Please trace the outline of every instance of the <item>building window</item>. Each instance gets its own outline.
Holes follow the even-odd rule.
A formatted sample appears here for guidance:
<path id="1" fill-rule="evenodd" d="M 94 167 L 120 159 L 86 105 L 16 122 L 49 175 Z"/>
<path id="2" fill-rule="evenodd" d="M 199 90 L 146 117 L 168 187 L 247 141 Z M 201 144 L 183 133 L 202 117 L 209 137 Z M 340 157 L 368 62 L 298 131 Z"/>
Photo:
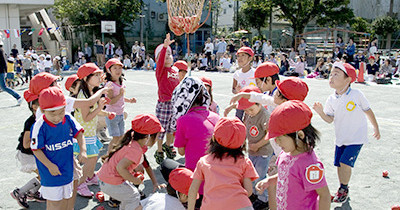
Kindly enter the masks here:
<path id="1" fill-rule="evenodd" d="M 154 19 L 155 19 L 156 15 L 157 14 L 153 11 L 151 11 L 151 18 Z"/>

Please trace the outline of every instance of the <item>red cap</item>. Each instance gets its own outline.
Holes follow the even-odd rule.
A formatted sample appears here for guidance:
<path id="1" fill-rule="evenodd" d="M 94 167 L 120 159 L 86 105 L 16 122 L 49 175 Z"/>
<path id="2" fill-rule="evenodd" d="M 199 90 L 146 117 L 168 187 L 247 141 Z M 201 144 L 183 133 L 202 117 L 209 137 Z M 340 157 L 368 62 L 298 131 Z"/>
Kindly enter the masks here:
<path id="1" fill-rule="evenodd" d="M 61 89 L 57 87 L 53 86 L 55 87 L 50 87 L 45 89 L 40 92 L 39 99 L 39 104 L 41 109 L 50 111 L 57 110 L 61 108 L 66 106 L 66 101 Z"/>
<path id="2" fill-rule="evenodd" d="M 338 68 L 344 72 L 347 76 L 351 77 L 351 83 L 353 83 L 356 79 L 357 77 L 356 72 L 354 67 L 347 63 L 337 62 L 336 61 L 333 65 L 333 68 Z"/>
<path id="3" fill-rule="evenodd" d="M 237 51 L 236 55 L 238 55 L 240 53 L 246 53 L 252 57 L 254 56 L 254 51 L 249 47 L 242 47 Z"/>
<path id="4" fill-rule="evenodd" d="M 275 63 L 268 61 L 261 64 L 257 67 L 255 71 L 254 78 L 262 78 L 271 76 L 279 73 L 279 68 Z"/>
<path id="5" fill-rule="evenodd" d="M 132 130 L 142 134 L 152 134 L 160 132 L 164 132 L 164 130 L 160 122 L 157 118 L 157 117 L 151 114 L 142 114 L 135 116 L 131 123 L 132 125 Z"/>
<path id="6" fill-rule="evenodd" d="M 369 56 L 368 60 L 371 59 L 375 60 L 375 57 L 371 55 L 372 56 Z"/>
<path id="7" fill-rule="evenodd" d="M 41 72 L 33 77 L 30 82 L 29 85 L 29 90 L 32 94 L 39 95 L 40 92 L 44 89 L 50 87 L 51 84 L 59 78 L 59 76 L 56 76 L 52 74 L 45 72 Z"/>
<path id="8" fill-rule="evenodd" d="M 207 85 L 211 87 L 212 89 L 212 80 L 210 78 L 206 77 L 203 77 L 203 76 L 199 78 L 203 81 L 204 85 Z"/>
<path id="9" fill-rule="evenodd" d="M 279 81 L 278 79 L 275 83 L 278 89 L 283 95 L 285 97 L 289 100 L 297 100 L 304 101 L 307 95 L 309 90 L 308 86 L 305 82 L 300 79 L 296 77 L 290 77 L 283 81 Z"/>
<path id="10" fill-rule="evenodd" d="M 78 74 L 74 74 L 70 76 L 69 76 L 66 81 L 65 84 L 66 91 L 67 90 L 69 90 L 73 83 L 78 79 L 79 79 L 77 75 Z"/>
<path id="11" fill-rule="evenodd" d="M 243 144 L 246 138 L 246 128 L 242 121 L 237 118 L 238 117 L 232 118 L 222 117 L 217 123 L 214 130 L 214 137 L 217 142 L 221 145 L 227 148 L 234 149 L 240 148 Z"/>
<path id="12" fill-rule="evenodd" d="M 27 91 L 24 91 L 24 97 L 25 99 L 28 103 L 33 101 L 37 99 L 38 99 L 38 95 L 32 94 L 29 90 L 25 90 Z"/>
<path id="13" fill-rule="evenodd" d="M 96 64 L 92 63 L 86 63 L 79 67 L 78 72 L 77 70 L 77 75 L 79 79 L 82 79 L 91 74 L 97 73 L 100 72 L 100 73 L 103 72 Z"/>
<path id="14" fill-rule="evenodd" d="M 188 70 L 188 66 L 187 62 L 182 60 L 179 60 L 175 62 L 173 66 L 177 67 L 179 70 L 183 70 L 186 71 Z"/>
<path id="15" fill-rule="evenodd" d="M 113 65 L 119 65 L 123 67 L 123 65 L 119 59 L 115 58 L 112 58 L 108 60 L 105 65 L 106 69 L 109 70 L 109 68 Z"/>
<path id="16" fill-rule="evenodd" d="M 186 168 L 177 168 L 173 170 L 172 170 L 170 174 L 169 175 L 169 179 L 168 181 L 172 188 L 181 193 L 188 195 L 188 192 L 190 187 L 193 180 L 191 177 L 193 174 L 194 173 L 190 170 Z"/>
<path id="17" fill-rule="evenodd" d="M 288 134 L 293 133 L 303 129 L 310 125 L 312 116 L 313 115 L 311 110 L 304 102 L 297 100 L 290 100 L 276 107 L 272 113 L 269 119 L 268 128 L 268 133 L 265 139 L 269 139 Z"/>
<path id="18" fill-rule="evenodd" d="M 252 102 L 251 102 L 247 99 L 242 97 L 238 102 L 238 104 L 237 109 L 244 110 L 254 105 L 256 103 Z M 260 89 L 258 87 L 252 86 L 246 86 L 240 90 L 240 92 L 244 92 L 248 93 L 253 92 L 261 93 Z"/>

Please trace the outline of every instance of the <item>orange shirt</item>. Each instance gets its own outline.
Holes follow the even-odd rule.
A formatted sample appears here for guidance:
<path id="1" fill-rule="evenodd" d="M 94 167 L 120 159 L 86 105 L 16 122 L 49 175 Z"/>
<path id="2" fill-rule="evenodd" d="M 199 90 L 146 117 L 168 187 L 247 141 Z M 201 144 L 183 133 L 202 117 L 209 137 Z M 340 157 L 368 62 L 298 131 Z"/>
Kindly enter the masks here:
<path id="1" fill-rule="evenodd" d="M 192 178 L 204 181 L 204 195 L 201 208 L 203 210 L 239 209 L 242 208 L 252 206 L 252 204 L 247 196 L 247 192 L 244 188 L 242 183 L 244 178 L 249 178 L 253 181 L 259 177 L 251 161 L 246 157 L 238 158 L 236 163 L 232 157 L 226 157 L 221 160 L 216 158 L 212 155 L 203 156 L 198 162 Z"/>

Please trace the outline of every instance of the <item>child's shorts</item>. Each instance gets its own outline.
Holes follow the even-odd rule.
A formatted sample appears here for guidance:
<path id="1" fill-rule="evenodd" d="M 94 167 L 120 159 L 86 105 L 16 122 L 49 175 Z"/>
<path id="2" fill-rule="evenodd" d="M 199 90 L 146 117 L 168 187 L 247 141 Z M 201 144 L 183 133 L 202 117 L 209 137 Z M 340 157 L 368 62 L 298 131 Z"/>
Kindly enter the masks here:
<path id="1" fill-rule="evenodd" d="M 136 209 L 140 204 L 140 194 L 137 188 L 132 184 L 127 181 L 126 181 L 119 185 L 114 185 L 106 183 L 100 180 L 99 183 L 101 191 L 113 198 L 118 200 L 121 201 L 120 208 L 121 209 Z"/>
<path id="2" fill-rule="evenodd" d="M 13 80 L 14 78 L 14 73 L 7 73 L 6 78 L 6 79 Z"/>
<path id="3" fill-rule="evenodd" d="M 23 70 L 19 67 L 16 68 L 16 73 L 20 74 L 22 71 Z"/>
<path id="4" fill-rule="evenodd" d="M 360 145 L 350 145 L 336 146 L 335 152 L 335 156 L 334 165 L 338 167 L 340 167 L 340 163 L 346 164 L 347 165 L 351 167 L 354 167 L 355 162 L 363 145 L 362 144 Z"/>
<path id="5" fill-rule="evenodd" d="M 108 117 L 105 118 L 106 123 L 108 131 L 109 131 L 109 135 L 114 137 L 115 136 L 120 136 L 124 135 L 125 126 L 124 121 L 124 115 L 116 115 L 114 119 L 112 120 L 108 119 Z"/>
<path id="6" fill-rule="evenodd" d="M 23 153 L 19 150 L 17 150 L 16 158 L 21 164 L 20 172 L 31 173 L 38 169 L 37 168 L 36 161 L 34 155 L 27 154 Z"/>
<path id="7" fill-rule="evenodd" d="M 48 187 L 46 186 L 41 186 L 41 187 L 39 191 L 41 193 L 42 197 L 46 199 L 46 200 L 55 201 L 59 201 L 64 199 L 68 199 L 72 197 L 73 193 L 73 181 L 63 186 Z"/>
<path id="8" fill-rule="evenodd" d="M 172 103 L 171 101 L 163 102 L 159 102 L 158 100 L 156 108 L 156 115 L 160 122 L 162 126 L 165 130 L 165 132 L 160 132 L 159 135 L 159 139 L 163 139 L 166 132 L 167 133 L 173 133 L 172 126 L 172 114 L 173 108 Z"/>
<path id="9" fill-rule="evenodd" d="M 100 150 L 103 146 L 103 145 L 96 136 L 92 137 L 85 137 L 86 144 L 87 156 L 89 158 L 98 156 Z M 80 150 L 79 148 L 79 144 L 76 142 L 74 142 L 73 145 L 74 154 L 77 155 L 79 155 Z"/>

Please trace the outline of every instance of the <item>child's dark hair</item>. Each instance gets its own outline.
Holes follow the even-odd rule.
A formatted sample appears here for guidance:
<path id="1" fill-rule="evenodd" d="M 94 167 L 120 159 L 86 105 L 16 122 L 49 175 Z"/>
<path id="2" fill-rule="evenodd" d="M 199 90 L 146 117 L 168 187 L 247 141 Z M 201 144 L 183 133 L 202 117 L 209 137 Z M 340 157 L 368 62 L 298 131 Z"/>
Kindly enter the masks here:
<path id="1" fill-rule="evenodd" d="M 192 108 L 194 105 L 203 105 L 203 101 L 204 99 L 203 94 L 203 90 L 201 87 L 200 91 L 195 99 L 192 104 Z"/>
<path id="2" fill-rule="evenodd" d="M 146 138 L 147 134 L 143 134 L 133 131 L 135 130 L 129 129 L 124 135 L 122 139 L 119 144 L 115 145 L 110 151 L 109 153 L 101 157 L 101 158 L 103 162 L 107 161 L 118 151 L 124 146 L 129 144 L 132 140 L 137 141 L 141 139 Z M 133 137 L 132 135 L 133 132 Z"/>
<path id="3" fill-rule="evenodd" d="M 106 79 L 106 81 L 110 81 L 113 82 L 111 73 L 108 72 L 112 70 L 111 69 L 111 67 L 114 65 L 110 66 L 109 71 L 107 71 L 105 68 L 104 71 L 106 75 L 105 81 Z M 119 81 L 121 85 L 124 79 L 124 75 L 123 72 L 119 78 Z"/>
<path id="4" fill-rule="evenodd" d="M 306 134 L 302 140 L 298 135 L 298 132 L 296 132 L 288 134 L 286 135 L 292 138 L 295 144 L 296 150 L 298 147 L 298 146 L 296 142 L 297 139 L 301 141 L 302 141 L 305 146 L 304 148 L 300 148 L 302 149 L 306 152 L 310 152 L 315 148 L 316 144 L 316 142 L 320 140 L 320 132 L 316 129 L 310 124 L 305 128 L 301 130 Z"/>
<path id="5" fill-rule="evenodd" d="M 221 160 L 225 157 L 229 157 L 229 156 L 234 158 L 236 163 L 238 158 L 240 158 L 244 156 L 243 149 L 244 151 L 245 146 L 243 145 L 239 148 L 235 149 L 231 149 L 223 146 L 218 143 L 213 136 L 211 142 L 210 140 L 209 146 L 207 152 L 208 154 L 212 154 L 214 159 L 216 158 Z"/>
<path id="6" fill-rule="evenodd" d="M 74 81 L 70 87 L 70 88 L 74 88 L 73 89 L 77 87 L 78 83 L 78 81 L 80 85 L 80 80 L 79 80 L 78 79 Z M 70 91 L 70 96 L 76 98 L 77 98 L 77 94 L 75 94 Z M 80 89 L 80 86 L 79 87 Z"/>
<path id="7" fill-rule="evenodd" d="M 208 92 L 210 96 L 210 101 L 212 104 L 213 100 L 212 88 L 210 87 Z M 207 84 L 207 86 L 208 86 L 208 85 Z"/>
<path id="8" fill-rule="evenodd" d="M 38 99 L 36 99 L 30 102 L 28 102 L 28 107 L 31 112 L 34 112 L 33 107 L 33 105 L 35 105 L 39 106 L 39 103 Z"/>
<path id="9" fill-rule="evenodd" d="M 272 81 L 271 80 L 272 84 L 276 84 L 274 83 L 278 80 L 280 80 L 279 77 L 279 75 L 277 74 L 273 74 L 275 75 L 269 76 L 270 77 Z M 264 78 L 259 78 L 260 80 L 266 83 L 268 77 L 262 77 Z"/>
<path id="10" fill-rule="evenodd" d="M 172 196 L 176 198 L 178 198 L 177 195 L 176 190 L 168 183 L 166 190 L 168 195 Z"/>
<path id="11" fill-rule="evenodd" d="M 288 101 L 289 101 L 289 99 L 285 97 L 279 89 L 276 90 L 279 98 L 284 99 Z"/>

